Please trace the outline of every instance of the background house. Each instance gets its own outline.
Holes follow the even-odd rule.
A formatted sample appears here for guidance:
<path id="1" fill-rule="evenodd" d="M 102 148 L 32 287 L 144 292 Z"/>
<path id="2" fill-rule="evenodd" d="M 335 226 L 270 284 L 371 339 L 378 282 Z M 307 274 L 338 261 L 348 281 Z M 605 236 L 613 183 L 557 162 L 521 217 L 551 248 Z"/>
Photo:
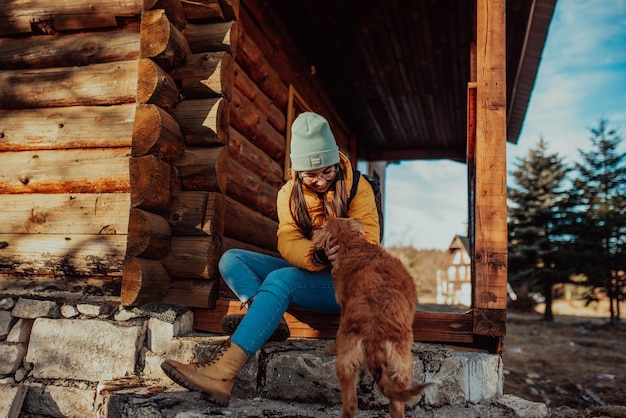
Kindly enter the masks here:
<path id="1" fill-rule="evenodd" d="M 472 305 L 471 296 L 472 298 L 471 265 L 471 260 L 469 248 L 469 238 L 456 235 L 451 243 L 439 268 L 436 272 L 437 286 L 437 292 L 436 301 L 438 304 L 453 305 L 464 305 L 468 307 Z"/>

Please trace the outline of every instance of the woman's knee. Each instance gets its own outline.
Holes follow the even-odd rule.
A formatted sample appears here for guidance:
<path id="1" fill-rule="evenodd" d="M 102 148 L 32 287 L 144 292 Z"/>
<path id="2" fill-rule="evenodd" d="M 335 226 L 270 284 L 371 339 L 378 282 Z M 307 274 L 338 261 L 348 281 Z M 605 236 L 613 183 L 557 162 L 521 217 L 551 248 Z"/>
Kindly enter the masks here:
<path id="1" fill-rule="evenodd" d="M 242 264 L 242 250 L 238 249 L 229 249 L 223 253 L 218 263 L 218 269 L 223 276 L 230 270 L 238 265 Z"/>

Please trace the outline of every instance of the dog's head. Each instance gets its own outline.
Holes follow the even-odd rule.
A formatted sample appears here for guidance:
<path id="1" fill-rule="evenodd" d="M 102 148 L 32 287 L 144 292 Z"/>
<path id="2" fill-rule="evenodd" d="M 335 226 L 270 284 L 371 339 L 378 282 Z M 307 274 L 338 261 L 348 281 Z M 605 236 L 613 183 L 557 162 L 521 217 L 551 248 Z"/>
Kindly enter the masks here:
<path id="1" fill-rule="evenodd" d="M 331 247 L 331 242 L 349 242 L 356 238 L 363 236 L 363 225 L 361 221 L 349 218 L 331 218 L 326 220 L 322 227 L 314 231 L 312 238 L 316 248 L 327 250 Z"/>

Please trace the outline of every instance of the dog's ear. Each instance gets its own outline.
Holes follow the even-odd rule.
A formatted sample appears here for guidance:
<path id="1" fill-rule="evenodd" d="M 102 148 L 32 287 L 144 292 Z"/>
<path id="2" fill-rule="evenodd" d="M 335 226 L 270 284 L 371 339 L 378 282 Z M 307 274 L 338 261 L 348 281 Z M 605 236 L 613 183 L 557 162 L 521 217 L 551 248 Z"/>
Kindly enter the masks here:
<path id="1" fill-rule="evenodd" d="M 312 236 L 312 240 L 316 248 L 321 249 L 327 249 L 331 235 L 327 228 L 326 228 L 324 224 L 321 228 L 314 230 Z"/>
<path id="2" fill-rule="evenodd" d="M 364 232 L 363 222 L 357 219 L 350 218 L 349 226 L 351 232 L 357 232 L 360 234 Z"/>

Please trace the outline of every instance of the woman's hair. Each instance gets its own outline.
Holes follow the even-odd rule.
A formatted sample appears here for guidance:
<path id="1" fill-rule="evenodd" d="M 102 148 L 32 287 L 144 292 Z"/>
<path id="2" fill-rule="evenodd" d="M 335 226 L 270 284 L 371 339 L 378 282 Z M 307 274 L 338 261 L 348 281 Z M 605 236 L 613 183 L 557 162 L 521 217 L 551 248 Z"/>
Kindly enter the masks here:
<path id="1" fill-rule="evenodd" d="M 304 185 L 299 175 L 295 174 L 290 199 L 290 208 L 291 214 L 297 226 L 305 237 L 311 239 L 313 231 L 313 224 L 306 203 L 303 190 Z M 322 197 L 325 213 L 330 217 L 348 217 L 348 209 L 347 205 L 348 197 L 347 195 L 349 191 L 346 185 L 344 172 L 340 165 L 337 165 L 337 175 L 331 187 L 335 191 L 332 203 L 327 202 L 327 200 Z"/>

